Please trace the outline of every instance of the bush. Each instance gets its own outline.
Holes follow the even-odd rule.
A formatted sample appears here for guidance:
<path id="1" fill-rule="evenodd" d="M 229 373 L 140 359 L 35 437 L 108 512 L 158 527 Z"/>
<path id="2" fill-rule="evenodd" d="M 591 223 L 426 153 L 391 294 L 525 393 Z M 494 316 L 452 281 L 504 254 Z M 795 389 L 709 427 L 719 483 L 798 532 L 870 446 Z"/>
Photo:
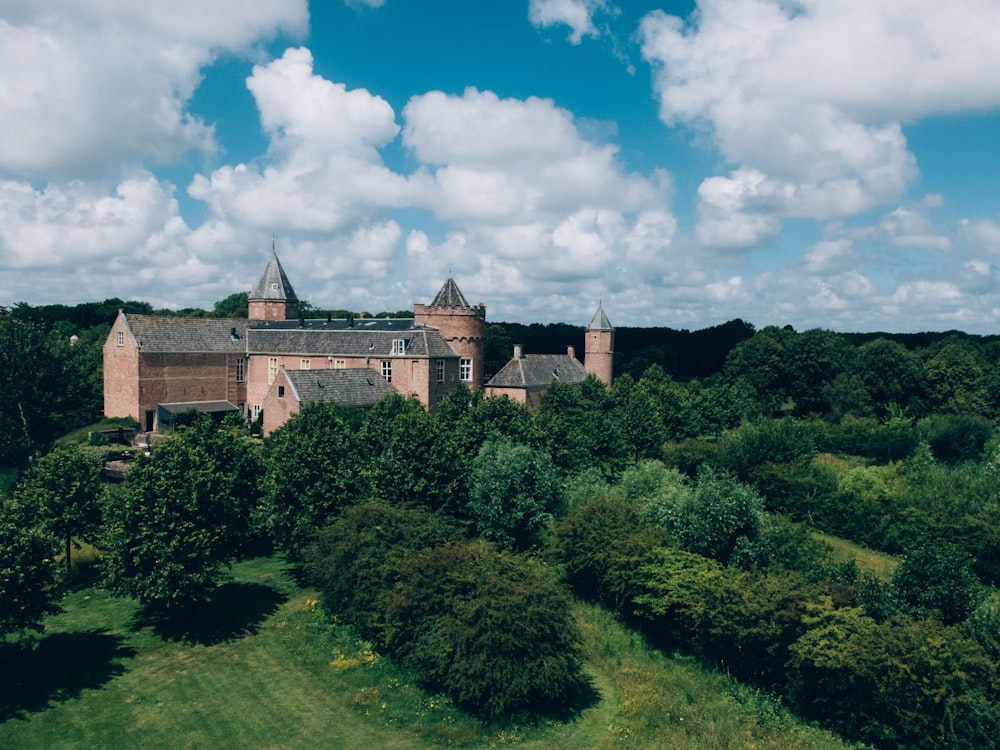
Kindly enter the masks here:
<path id="1" fill-rule="evenodd" d="M 719 440 L 718 464 L 744 479 L 749 479 L 752 469 L 766 462 L 787 463 L 802 459 L 812 459 L 816 453 L 816 429 L 807 422 L 787 418 L 778 420 L 762 420 L 746 424 L 725 433 Z"/>
<path id="2" fill-rule="evenodd" d="M 473 541 L 417 551 L 399 562 L 397 584 L 383 596 L 387 645 L 428 689 L 446 692 L 462 707 L 493 720 L 511 720 L 540 715 L 563 715 L 577 708 L 592 690 L 582 672 L 578 630 L 570 612 L 570 602 L 565 590 L 539 560 L 522 554 L 499 551 L 487 542 Z"/>
<path id="3" fill-rule="evenodd" d="M 934 456 L 940 460 L 950 463 L 978 460 L 982 457 L 985 445 L 991 436 L 994 422 L 982 416 L 966 414 L 943 414 L 926 418 L 919 423 L 918 431 L 922 438 L 927 441 Z"/>
<path id="4" fill-rule="evenodd" d="M 731 560 L 742 565 L 752 564 L 753 546 L 757 539 L 763 513 L 763 500 L 755 490 L 729 474 L 717 472 L 706 466 L 700 471 L 694 492 L 687 496 L 679 495 L 680 502 L 669 513 L 669 532 L 688 550 L 726 563 Z"/>
<path id="5" fill-rule="evenodd" d="M 563 566 L 567 580 L 579 596 L 605 605 L 616 610 L 626 606 L 635 590 L 634 571 L 639 561 L 648 557 L 650 550 L 667 542 L 666 530 L 656 526 L 642 528 L 636 507 L 620 499 L 607 497 L 571 509 L 555 526 L 554 555 Z"/>
<path id="6" fill-rule="evenodd" d="M 953 625 L 964 621 L 976 608 L 982 599 L 982 588 L 972 569 L 972 558 L 967 554 L 956 549 L 925 546 L 908 553 L 894 575 L 892 583 L 897 597 L 903 606 L 917 616 L 935 615 L 947 625 Z"/>
<path id="7" fill-rule="evenodd" d="M 421 508 L 402 508 L 378 501 L 368 501 L 347 509 L 337 521 L 317 532 L 303 554 L 303 569 L 308 581 L 319 590 L 325 607 L 359 628 L 366 637 L 372 637 L 380 631 L 382 619 L 376 603 L 382 592 L 392 587 L 398 574 L 397 563 L 408 554 L 459 537 L 458 529 L 439 516 Z"/>

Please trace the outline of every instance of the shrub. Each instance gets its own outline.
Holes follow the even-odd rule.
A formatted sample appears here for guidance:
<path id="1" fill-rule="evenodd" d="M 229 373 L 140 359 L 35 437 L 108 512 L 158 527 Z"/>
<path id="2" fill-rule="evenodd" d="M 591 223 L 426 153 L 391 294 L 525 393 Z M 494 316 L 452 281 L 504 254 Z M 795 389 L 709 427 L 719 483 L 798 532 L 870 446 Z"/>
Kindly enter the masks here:
<path id="1" fill-rule="evenodd" d="M 951 463 L 972 460 L 978 460 L 982 457 L 984 448 L 992 433 L 993 425 L 991 420 L 976 414 L 942 414 L 926 418 L 919 423 L 918 432 L 928 443 L 934 456 L 939 459 Z"/>
<path id="2" fill-rule="evenodd" d="M 337 521 L 318 532 L 303 552 L 303 569 L 308 581 L 319 590 L 326 608 L 339 614 L 360 629 L 367 638 L 379 632 L 382 618 L 376 605 L 379 595 L 394 584 L 397 574 L 397 563 L 409 553 L 456 538 L 459 534 L 456 528 L 441 517 L 421 508 L 403 508 L 378 501 L 368 501 L 347 509 Z"/>
<path id="3" fill-rule="evenodd" d="M 473 541 L 418 551 L 399 563 L 397 585 L 383 597 L 387 644 L 429 689 L 445 691 L 462 707 L 493 720 L 515 720 L 524 716 L 562 714 L 577 707 L 590 692 L 589 683 L 583 675 L 577 627 L 570 613 L 570 599 L 549 570 L 534 557 L 501 551 L 482 541 Z"/>
<path id="4" fill-rule="evenodd" d="M 679 494 L 680 501 L 669 514 L 668 527 L 672 535 L 688 550 L 727 563 L 737 551 L 741 552 L 739 564 L 747 564 L 746 554 L 752 552 L 747 545 L 756 542 L 763 512 L 763 500 L 755 490 L 729 474 L 717 472 L 706 466 L 700 471 L 694 492 L 687 495 Z"/>
<path id="5" fill-rule="evenodd" d="M 816 429 L 806 422 L 786 418 L 778 420 L 762 420 L 742 425 L 723 434 L 719 441 L 718 463 L 741 478 L 748 479 L 753 468 L 767 462 L 791 462 L 801 459 L 810 459 L 816 455 Z"/>
<path id="6" fill-rule="evenodd" d="M 908 553 L 894 575 L 892 583 L 897 597 L 902 604 L 917 616 L 936 615 L 947 625 L 957 624 L 965 620 L 976 608 L 982 599 L 982 588 L 972 569 L 972 559 L 969 555 L 954 548 L 934 546 L 925 546 Z"/>

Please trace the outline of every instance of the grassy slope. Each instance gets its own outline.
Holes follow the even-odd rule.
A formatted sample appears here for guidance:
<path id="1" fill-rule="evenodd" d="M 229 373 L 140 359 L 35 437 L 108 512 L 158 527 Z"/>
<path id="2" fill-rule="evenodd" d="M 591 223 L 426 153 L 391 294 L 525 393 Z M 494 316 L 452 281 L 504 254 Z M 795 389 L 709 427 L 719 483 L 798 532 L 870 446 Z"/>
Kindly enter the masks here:
<path id="1" fill-rule="evenodd" d="M 160 636 L 156 624 L 138 622 L 134 602 L 114 598 L 95 588 L 69 594 L 63 614 L 52 618 L 33 652 L 0 642 L 0 672 L 8 677 L 0 690 L 0 748 L 357 748 L 422 748 L 447 744 L 478 748 L 515 744 L 525 748 L 577 750 L 581 748 L 843 748 L 836 738 L 797 722 L 771 700 L 684 660 L 670 659 L 654 651 L 598 607 L 578 606 L 588 667 L 602 699 L 569 724 L 544 723 L 536 727 L 486 727 L 460 713 L 442 696 L 429 696 L 406 682 L 406 676 L 340 627 L 326 623 L 316 607 L 314 593 L 298 588 L 280 558 L 264 558 L 240 564 L 235 571 L 238 584 L 228 588 L 212 626 L 181 641 Z"/>
<path id="2" fill-rule="evenodd" d="M 813 536 L 828 545 L 832 549 L 834 558 L 839 561 L 855 560 L 859 570 L 864 573 L 868 573 L 884 581 L 889 581 L 899 564 L 898 558 L 863 547 L 844 539 L 819 532 L 813 532 Z"/>

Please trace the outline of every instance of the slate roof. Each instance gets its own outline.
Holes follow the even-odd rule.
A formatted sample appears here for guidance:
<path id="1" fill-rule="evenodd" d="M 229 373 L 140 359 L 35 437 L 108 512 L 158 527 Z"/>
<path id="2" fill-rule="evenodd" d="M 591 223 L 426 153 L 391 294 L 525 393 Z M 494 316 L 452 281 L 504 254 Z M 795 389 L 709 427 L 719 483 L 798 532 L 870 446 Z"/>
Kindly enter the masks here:
<path id="1" fill-rule="evenodd" d="M 512 359 L 487 383 L 487 387 L 510 388 L 537 388 L 546 387 L 556 380 L 573 384 L 582 382 L 588 375 L 582 363 L 566 354 L 528 354 L 521 357 Z"/>
<path id="2" fill-rule="evenodd" d="M 249 300 L 266 300 L 299 301 L 277 257 L 276 253 L 272 251 L 264 270 L 261 276 L 249 295 Z"/>
<path id="3" fill-rule="evenodd" d="M 430 307 L 441 308 L 458 308 L 467 309 L 471 308 L 453 278 L 449 277 L 444 284 L 430 305 Z"/>
<path id="4" fill-rule="evenodd" d="M 247 320 L 229 319 L 195 318 L 143 315 L 130 315 L 122 314 L 133 336 L 143 352 L 159 352 L 236 353 L 245 351 L 247 326 Z M 236 336 L 232 335 L 234 328 Z"/>
<path id="5" fill-rule="evenodd" d="M 369 408 L 396 391 L 377 371 L 366 368 L 349 369 L 299 370 L 285 370 L 284 374 L 293 390 L 296 398 L 303 405 L 319 402 L 332 402 L 348 408 Z"/>
<path id="6" fill-rule="evenodd" d="M 602 306 L 600 303 L 588 327 L 588 330 L 614 330 L 608 319 Z"/>
<path id="7" fill-rule="evenodd" d="M 288 327 L 282 326 L 254 326 L 248 330 L 248 351 L 252 354 L 331 356 L 389 358 L 393 356 L 403 356 L 413 358 L 453 358 L 458 356 L 437 330 L 432 328 L 414 327 L 411 320 L 407 320 L 409 326 L 374 325 L 369 327 L 356 323 L 354 327 L 314 325 Z M 393 342 L 400 339 L 406 342 L 404 355 L 393 354 Z"/>

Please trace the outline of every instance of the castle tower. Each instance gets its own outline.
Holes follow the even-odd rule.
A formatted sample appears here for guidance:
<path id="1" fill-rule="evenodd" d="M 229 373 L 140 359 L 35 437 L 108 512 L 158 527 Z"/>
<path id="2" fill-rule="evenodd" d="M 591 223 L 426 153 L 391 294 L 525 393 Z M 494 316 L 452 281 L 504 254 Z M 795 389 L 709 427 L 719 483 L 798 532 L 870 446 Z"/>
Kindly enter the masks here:
<path id="1" fill-rule="evenodd" d="M 600 303 L 586 331 L 584 366 L 588 373 L 592 374 L 609 386 L 612 384 L 613 369 L 614 331 Z"/>
<path id="2" fill-rule="evenodd" d="M 298 299 L 273 249 L 264 271 L 248 297 L 248 316 L 249 320 L 280 321 L 298 318 Z"/>
<path id="3" fill-rule="evenodd" d="M 460 358 L 460 379 L 470 387 L 481 388 L 484 381 L 484 348 L 486 307 L 481 303 L 475 306 L 469 304 L 453 279 L 449 277 L 430 305 L 414 304 L 414 324 L 436 328 Z"/>

